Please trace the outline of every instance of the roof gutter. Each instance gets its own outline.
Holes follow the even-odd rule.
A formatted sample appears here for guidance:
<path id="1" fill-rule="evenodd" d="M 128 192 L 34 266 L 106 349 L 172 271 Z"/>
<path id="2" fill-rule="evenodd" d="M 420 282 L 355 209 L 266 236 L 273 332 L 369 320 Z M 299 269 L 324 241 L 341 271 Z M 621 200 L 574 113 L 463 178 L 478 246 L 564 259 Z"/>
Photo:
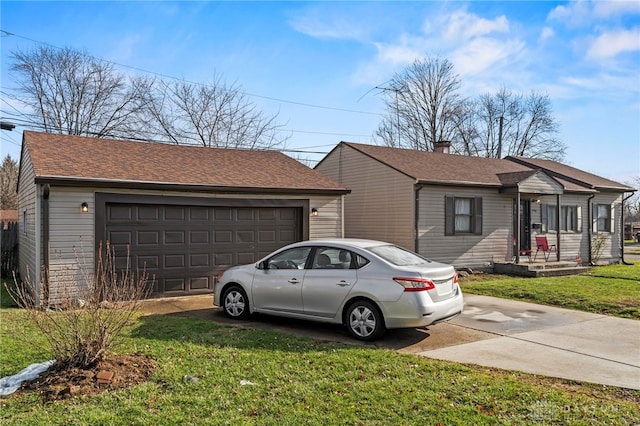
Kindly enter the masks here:
<path id="1" fill-rule="evenodd" d="M 54 176 L 39 176 L 35 178 L 35 184 L 55 184 L 56 186 L 79 187 L 106 188 L 115 188 L 149 190 L 168 190 L 207 193 L 234 193 L 238 194 L 257 193 L 298 195 L 305 194 L 330 195 L 342 195 L 351 193 L 351 190 L 344 188 L 300 188 L 266 187 L 234 186 L 216 185 L 186 184 L 174 182 L 127 181 L 103 179 L 92 179 Z"/>
<path id="2" fill-rule="evenodd" d="M 621 237 L 620 235 L 621 241 L 620 240 L 621 246 L 621 260 L 622 264 L 627 265 L 633 265 L 633 263 L 630 263 L 625 260 L 624 256 L 625 252 L 624 247 L 624 210 L 625 201 L 626 201 L 633 196 L 634 192 L 633 191 L 630 195 L 625 198 L 623 198 L 621 206 Z"/>

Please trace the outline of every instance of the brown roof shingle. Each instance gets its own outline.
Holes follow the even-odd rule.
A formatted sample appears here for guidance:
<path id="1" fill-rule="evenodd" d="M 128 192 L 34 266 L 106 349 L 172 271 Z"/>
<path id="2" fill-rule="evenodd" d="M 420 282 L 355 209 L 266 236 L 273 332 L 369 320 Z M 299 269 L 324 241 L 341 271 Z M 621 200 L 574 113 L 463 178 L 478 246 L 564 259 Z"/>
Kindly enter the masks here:
<path id="1" fill-rule="evenodd" d="M 628 186 L 584 171 L 561 163 L 549 160 L 532 158 L 528 158 L 516 156 L 510 156 L 505 159 L 534 168 L 544 169 L 554 176 L 560 178 L 565 178 L 578 181 L 597 189 L 609 189 L 627 191 L 635 191 L 635 189 Z"/>
<path id="2" fill-rule="evenodd" d="M 621 191 L 634 191 L 630 187 L 565 165 L 554 161 L 523 158 L 524 157 L 507 157 L 503 159 L 498 159 L 439 153 L 347 142 L 341 142 L 344 144 L 403 173 L 419 182 L 464 185 L 476 185 L 500 187 L 513 185 L 530 176 L 537 170 L 542 170 L 548 173 L 564 186 L 565 190 L 579 192 L 593 192 L 593 188 L 602 189 L 611 189 Z"/>
<path id="3" fill-rule="evenodd" d="M 28 150 L 37 180 L 82 181 L 171 185 L 227 189 L 271 189 L 283 191 L 320 191 L 341 193 L 348 192 L 345 188 L 327 177 L 280 152 L 213 148 L 85 137 L 25 131 L 23 135 L 23 149 Z"/>

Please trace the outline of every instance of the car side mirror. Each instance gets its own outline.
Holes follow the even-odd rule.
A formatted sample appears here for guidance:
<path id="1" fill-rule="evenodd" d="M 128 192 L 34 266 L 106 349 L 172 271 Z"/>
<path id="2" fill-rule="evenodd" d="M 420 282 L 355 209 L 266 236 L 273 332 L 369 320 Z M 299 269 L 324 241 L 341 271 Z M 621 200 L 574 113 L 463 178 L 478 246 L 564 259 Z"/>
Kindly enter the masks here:
<path id="1" fill-rule="evenodd" d="M 262 261 L 257 264 L 257 268 L 263 270 L 267 270 L 269 269 L 269 265 L 268 261 L 264 260 L 266 261 Z"/>

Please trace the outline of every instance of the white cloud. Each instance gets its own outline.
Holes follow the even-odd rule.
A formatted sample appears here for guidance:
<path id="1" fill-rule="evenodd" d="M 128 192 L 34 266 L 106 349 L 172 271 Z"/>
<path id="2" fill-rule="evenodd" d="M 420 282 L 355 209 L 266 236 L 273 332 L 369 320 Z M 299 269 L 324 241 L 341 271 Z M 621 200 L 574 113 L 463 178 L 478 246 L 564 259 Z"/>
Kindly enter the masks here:
<path id="1" fill-rule="evenodd" d="M 555 32 L 553 28 L 549 27 L 544 27 L 541 32 L 539 38 L 539 42 L 544 42 L 554 37 L 555 36 Z"/>
<path id="2" fill-rule="evenodd" d="M 449 19 L 448 25 L 444 32 L 445 38 L 449 40 L 466 40 L 485 35 L 498 32 L 505 33 L 509 31 L 509 23 L 507 19 L 504 15 L 498 17 L 492 20 L 486 19 L 473 14 L 470 14 L 465 11 L 459 11 L 452 14 Z"/>
<path id="3" fill-rule="evenodd" d="M 325 8 L 321 7 L 309 8 L 304 10 L 304 14 L 299 14 L 290 19 L 289 23 L 294 30 L 312 37 L 320 39 L 357 40 L 361 40 L 366 37 L 368 32 L 366 22 L 359 18 L 359 13 L 333 13 L 332 9 Z"/>
<path id="4" fill-rule="evenodd" d="M 601 59 L 614 57 L 621 53 L 636 51 L 640 51 L 640 28 L 637 27 L 629 30 L 618 30 L 602 33 L 593 41 L 587 52 L 587 57 L 591 59 Z"/>
<path id="5" fill-rule="evenodd" d="M 506 62 L 513 59 L 519 55 L 523 50 L 525 46 L 524 42 L 518 40 L 508 41 L 489 38 L 476 38 L 476 39 L 464 45 L 452 52 L 451 59 L 455 66 L 457 71 L 462 75 L 472 75 L 501 66 Z"/>
<path id="6" fill-rule="evenodd" d="M 640 14 L 640 2 L 636 0 L 629 1 L 629 0 L 623 1 L 597 1 L 593 3 L 593 9 L 596 16 L 604 18 L 626 14 Z"/>
<path id="7" fill-rule="evenodd" d="M 632 0 L 612 1 L 603 1 L 579 0 L 570 2 L 566 5 L 557 6 L 548 15 L 548 19 L 561 22 L 569 27 L 573 27 L 585 25 L 592 26 L 595 20 L 600 21 L 619 16 L 633 14 L 640 14 L 640 2 Z"/>

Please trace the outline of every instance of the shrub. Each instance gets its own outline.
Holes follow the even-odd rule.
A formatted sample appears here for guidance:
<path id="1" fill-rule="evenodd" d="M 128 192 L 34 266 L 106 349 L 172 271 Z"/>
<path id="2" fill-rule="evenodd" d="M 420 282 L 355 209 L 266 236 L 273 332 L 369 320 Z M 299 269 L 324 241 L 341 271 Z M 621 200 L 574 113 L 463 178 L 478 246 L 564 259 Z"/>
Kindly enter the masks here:
<path id="1" fill-rule="evenodd" d="M 150 290 L 145 272 L 133 273 L 130 266 L 128 248 L 125 268 L 116 268 L 114 249 L 107 243 L 105 249 L 100 245 L 97 254 L 95 271 L 88 271 L 82 262 L 78 262 L 81 270 L 67 270 L 66 285 L 56 289 L 55 304 L 49 305 L 48 293 L 43 299 L 46 303 L 41 303 L 35 284 L 28 277 L 9 291 L 18 305 L 26 310 L 29 317 L 44 334 L 57 361 L 57 368 L 89 368 L 105 357 L 116 338 L 132 318 L 140 303 L 148 294 Z M 49 292 L 51 288 L 48 281 L 49 274 L 44 271 L 41 286 Z"/>

